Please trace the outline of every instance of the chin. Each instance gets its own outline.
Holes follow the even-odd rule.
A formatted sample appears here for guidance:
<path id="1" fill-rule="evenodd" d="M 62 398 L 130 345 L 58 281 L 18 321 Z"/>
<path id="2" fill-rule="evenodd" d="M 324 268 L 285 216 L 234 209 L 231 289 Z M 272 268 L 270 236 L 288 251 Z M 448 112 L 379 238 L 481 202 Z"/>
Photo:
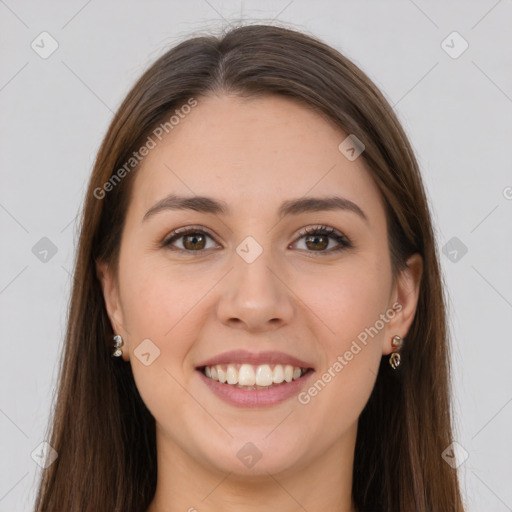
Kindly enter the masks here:
<path id="1" fill-rule="evenodd" d="M 300 460 L 305 456 L 304 450 L 305 446 L 304 439 L 293 442 L 294 436 L 283 429 L 280 436 L 276 434 L 276 430 L 272 433 L 272 428 L 253 428 L 254 436 L 245 431 L 244 435 L 237 436 L 231 431 L 233 438 L 228 442 L 215 444 L 216 448 L 215 453 L 208 453 L 207 457 L 217 469 L 223 472 L 235 474 L 243 478 L 249 475 L 253 477 L 261 476 L 263 481 L 268 479 L 269 474 L 278 474 L 291 469 L 291 466 L 301 466 Z"/>

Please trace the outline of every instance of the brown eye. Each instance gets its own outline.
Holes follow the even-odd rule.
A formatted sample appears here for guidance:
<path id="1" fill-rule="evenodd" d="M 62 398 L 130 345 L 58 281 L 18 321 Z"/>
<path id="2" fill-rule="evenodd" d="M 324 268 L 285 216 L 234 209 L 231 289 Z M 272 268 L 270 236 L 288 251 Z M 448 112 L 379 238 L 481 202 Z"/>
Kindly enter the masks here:
<path id="1" fill-rule="evenodd" d="M 306 245 L 308 248 L 319 249 L 326 249 L 329 244 L 329 237 L 325 235 L 309 235 L 305 238 L 306 240 Z"/>
<path id="2" fill-rule="evenodd" d="M 342 234 L 337 231 L 333 228 L 326 226 L 322 226 L 322 227 L 308 228 L 302 232 L 299 240 L 303 238 L 305 239 L 305 245 L 309 252 L 324 254 L 330 254 L 352 246 L 349 240 Z M 337 241 L 338 247 L 330 248 L 330 249 L 326 250 L 331 240 Z"/>
<path id="3" fill-rule="evenodd" d="M 204 249 L 205 245 L 205 239 L 204 235 L 195 233 L 197 234 L 188 234 L 182 236 L 183 240 L 183 244 L 185 248 L 190 250 L 197 249 Z"/>
<path id="4" fill-rule="evenodd" d="M 171 237 L 164 241 L 162 245 L 172 250 L 180 250 L 188 252 L 200 252 L 206 249 L 213 248 L 217 246 L 210 247 L 206 247 L 207 241 L 208 238 L 213 240 L 211 236 L 199 229 L 195 228 L 186 228 L 188 229 L 178 230 L 173 232 Z M 181 241 L 181 247 L 174 244 L 177 241 Z"/>

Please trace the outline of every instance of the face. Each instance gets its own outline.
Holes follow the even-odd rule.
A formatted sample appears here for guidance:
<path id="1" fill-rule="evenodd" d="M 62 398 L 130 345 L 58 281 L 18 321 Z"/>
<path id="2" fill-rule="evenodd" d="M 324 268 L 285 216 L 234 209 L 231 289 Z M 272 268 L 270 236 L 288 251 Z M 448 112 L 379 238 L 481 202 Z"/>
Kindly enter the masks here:
<path id="1" fill-rule="evenodd" d="M 97 265 L 114 333 L 123 335 L 123 359 L 131 364 L 139 393 L 156 420 L 158 445 L 218 471 L 252 475 L 296 471 L 305 468 L 332 448 L 354 442 L 358 418 L 372 391 L 382 356 L 391 353 L 393 335 L 405 336 L 415 313 L 421 262 L 415 256 L 395 284 L 392 280 L 385 212 L 381 196 L 362 158 L 351 161 L 337 148 L 347 135 L 318 114 L 287 98 L 270 96 L 243 100 L 234 96 L 201 97 L 196 107 L 146 156 L 136 176 L 122 237 L 117 282 L 106 265 Z M 234 404 L 215 393 L 197 367 L 209 359 L 230 350 L 245 350 L 254 354 L 274 350 L 301 360 L 312 370 L 295 382 L 281 384 L 280 401 L 267 391 L 270 403 Z M 214 210 L 205 200 L 197 211 L 159 203 L 170 194 L 187 198 L 207 197 L 221 204 L 226 211 Z M 280 209 L 292 201 L 336 196 L 345 200 L 332 209 L 290 208 L 280 216 Z M 256 446 L 262 462 L 250 467 L 241 462 L 240 449 L 256 453 Z M 229 384 L 214 383 L 238 395 L 250 396 L 262 391 L 240 390 Z M 281 391 L 288 386 L 294 386 L 292 394 Z M 189 234 L 173 232 L 190 227 Z"/>

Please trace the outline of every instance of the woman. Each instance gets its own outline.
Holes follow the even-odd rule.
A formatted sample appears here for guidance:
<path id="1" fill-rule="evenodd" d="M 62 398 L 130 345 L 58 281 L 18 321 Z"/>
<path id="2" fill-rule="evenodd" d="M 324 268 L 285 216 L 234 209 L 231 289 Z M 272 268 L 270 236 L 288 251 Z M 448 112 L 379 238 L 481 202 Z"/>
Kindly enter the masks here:
<path id="1" fill-rule="evenodd" d="M 234 28 L 221 37 L 194 37 L 169 50 L 146 71 L 121 105 L 99 150 L 84 206 L 66 340 L 55 410 L 48 438 L 59 457 L 43 473 L 35 511 L 203 511 L 258 510 L 458 512 L 463 510 L 456 471 L 441 456 L 453 441 L 445 306 L 431 217 L 416 158 L 394 112 L 369 78 L 343 55 L 313 37 L 289 29 L 262 25 Z"/>

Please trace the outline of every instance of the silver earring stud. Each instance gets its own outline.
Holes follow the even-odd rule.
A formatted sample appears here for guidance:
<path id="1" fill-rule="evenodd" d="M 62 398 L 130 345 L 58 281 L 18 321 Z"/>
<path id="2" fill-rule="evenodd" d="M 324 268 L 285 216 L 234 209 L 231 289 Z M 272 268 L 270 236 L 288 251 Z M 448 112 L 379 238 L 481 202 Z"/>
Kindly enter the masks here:
<path id="1" fill-rule="evenodd" d="M 123 345 L 123 341 L 121 336 L 119 335 L 115 335 L 114 337 L 113 335 L 114 348 L 114 352 L 113 350 L 112 356 L 116 357 L 120 357 L 122 355 L 122 351 L 120 347 L 124 346 Z"/>

